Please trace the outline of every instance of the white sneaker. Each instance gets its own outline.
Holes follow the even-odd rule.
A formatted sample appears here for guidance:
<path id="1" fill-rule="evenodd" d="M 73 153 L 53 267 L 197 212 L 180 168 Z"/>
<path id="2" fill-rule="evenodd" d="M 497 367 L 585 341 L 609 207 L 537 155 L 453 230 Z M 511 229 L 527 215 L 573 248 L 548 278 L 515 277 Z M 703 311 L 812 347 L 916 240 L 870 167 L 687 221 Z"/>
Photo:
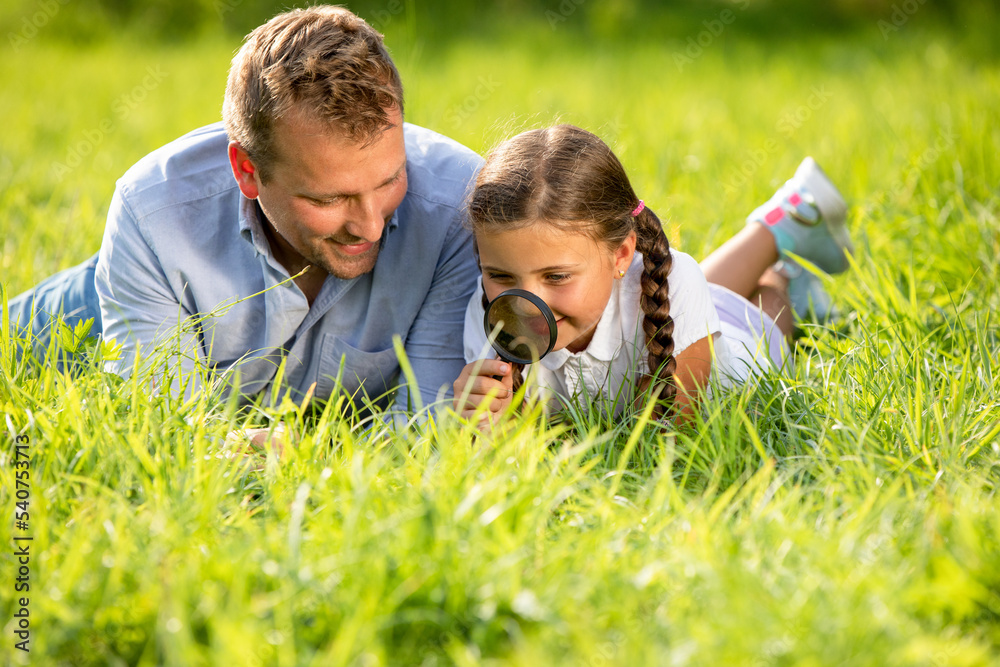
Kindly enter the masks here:
<path id="1" fill-rule="evenodd" d="M 834 274 L 844 272 L 849 267 L 845 252 L 853 252 L 853 247 L 845 225 L 847 206 L 842 196 L 815 161 L 808 156 L 800 165 L 794 175 L 763 205 L 754 210 L 747 219 L 747 224 L 758 223 L 768 228 L 774 236 L 779 252 L 783 259 L 790 253 L 803 257 L 827 273 Z"/>
<path id="2" fill-rule="evenodd" d="M 788 279 L 788 295 L 794 312 L 798 320 L 814 319 L 819 322 L 826 322 L 835 317 L 836 313 L 832 303 L 832 298 L 825 288 L 820 278 L 804 268 L 792 259 L 783 259 L 773 266 L 775 271 Z"/>

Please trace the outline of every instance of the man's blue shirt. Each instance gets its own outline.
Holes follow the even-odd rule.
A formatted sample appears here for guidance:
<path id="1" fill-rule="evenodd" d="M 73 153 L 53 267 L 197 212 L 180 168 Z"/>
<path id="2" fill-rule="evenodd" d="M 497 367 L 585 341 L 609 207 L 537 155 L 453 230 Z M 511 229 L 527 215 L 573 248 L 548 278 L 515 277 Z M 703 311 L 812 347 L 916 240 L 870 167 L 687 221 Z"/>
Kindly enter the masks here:
<path id="1" fill-rule="evenodd" d="M 255 201 L 244 198 L 233 177 L 227 153 L 228 138 L 220 123 L 196 130 L 146 156 L 118 180 L 96 268 L 96 284 L 105 338 L 115 337 L 128 354 L 110 370 L 127 374 L 137 344 L 145 351 L 164 338 L 180 342 L 183 367 L 192 367 L 194 354 L 248 395 L 270 387 L 282 358 L 287 358 L 283 382 L 301 396 L 315 383 L 315 397 L 328 398 L 338 377 L 346 390 L 378 398 L 402 383 L 392 337 L 400 335 L 426 405 L 447 394 L 464 365 L 462 340 L 465 308 L 479 277 L 470 233 L 464 225 L 464 204 L 481 159 L 472 151 L 437 133 L 405 123 L 408 188 L 402 203 L 388 223 L 374 271 L 349 281 L 328 276 L 312 306 L 271 252 Z M 406 408 L 410 398 L 405 388 L 396 394 L 397 407 Z"/>

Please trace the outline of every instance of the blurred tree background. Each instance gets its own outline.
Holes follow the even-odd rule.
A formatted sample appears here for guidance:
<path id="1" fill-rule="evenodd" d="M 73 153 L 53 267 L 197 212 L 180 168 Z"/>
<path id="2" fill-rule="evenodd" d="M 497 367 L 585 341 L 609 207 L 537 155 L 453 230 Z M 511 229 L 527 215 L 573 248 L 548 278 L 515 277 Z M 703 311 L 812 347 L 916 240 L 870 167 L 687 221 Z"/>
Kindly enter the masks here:
<path id="1" fill-rule="evenodd" d="M 672 39 L 684 41 L 693 28 L 703 27 L 707 14 L 728 8 L 741 11 L 741 31 L 768 39 L 803 39 L 811 34 L 836 32 L 881 25 L 881 30 L 892 30 L 919 10 L 924 20 L 961 31 L 978 56 L 996 56 L 996 4 L 987 0 L 832 0 L 823 3 L 800 0 L 553 0 L 534 2 L 527 0 L 495 0 L 475 3 L 462 0 L 355 0 L 348 7 L 384 31 L 417 30 L 430 47 L 454 37 L 508 35 L 511 30 L 573 26 L 595 39 L 657 39 L 668 43 Z M 6 40 L 15 47 L 20 39 L 31 39 L 35 33 L 80 44 L 116 38 L 124 32 L 147 39 L 184 40 L 208 33 L 245 34 L 283 9 L 316 3 L 256 0 L 7 0 L 0 8 L 0 20 Z"/>
<path id="2" fill-rule="evenodd" d="M 887 190 L 908 165 L 918 164 L 945 128 L 960 120 L 971 134 L 965 146 L 990 152 L 997 130 L 985 105 L 1000 50 L 996 0 L 674 0 L 497 0 L 474 3 L 456 0 L 353 0 L 346 5 L 382 32 L 406 83 L 407 117 L 482 152 L 503 137 L 528 126 L 558 121 L 579 123 L 610 141 L 647 190 L 684 220 L 739 220 L 803 154 L 814 153 L 831 169 L 854 179 L 843 184 L 850 196 Z M 142 155 L 193 128 L 219 120 L 228 61 L 246 33 L 288 7 L 311 3 L 268 0 L 6 0 L 0 4 L 0 124 L 9 130 L 0 137 L 0 232 L 5 241 L 0 270 L 13 294 L 89 256 L 98 246 L 114 181 Z M 704 182 L 730 184 L 719 202 L 703 196 Z M 711 226 L 698 236 L 706 249 L 727 231 Z M 805 106 L 816 85 L 824 92 L 815 109 Z M 978 178 L 995 185 L 995 177 L 977 168 Z M 984 167 L 993 160 L 977 157 L 970 165 Z M 948 92 L 964 86 L 960 98 Z"/>

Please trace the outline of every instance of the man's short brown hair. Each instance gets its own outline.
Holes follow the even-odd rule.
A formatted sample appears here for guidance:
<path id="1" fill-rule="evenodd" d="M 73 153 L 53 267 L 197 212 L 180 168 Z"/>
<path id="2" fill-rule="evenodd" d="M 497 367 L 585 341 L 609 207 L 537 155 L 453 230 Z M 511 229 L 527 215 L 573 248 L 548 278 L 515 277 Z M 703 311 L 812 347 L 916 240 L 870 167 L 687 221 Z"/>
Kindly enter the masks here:
<path id="1" fill-rule="evenodd" d="M 389 112 L 395 108 L 402 112 L 403 98 L 400 76 L 383 43 L 382 36 L 359 17 L 341 7 L 319 5 L 280 14 L 250 33 L 232 62 L 223 105 L 223 120 L 230 140 L 238 142 L 254 162 L 263 178 L 278 155 L 272 140 L 274 121 L 296 106 L 355 141 L 366 143 L 373 140 L 390 125 Z"/>

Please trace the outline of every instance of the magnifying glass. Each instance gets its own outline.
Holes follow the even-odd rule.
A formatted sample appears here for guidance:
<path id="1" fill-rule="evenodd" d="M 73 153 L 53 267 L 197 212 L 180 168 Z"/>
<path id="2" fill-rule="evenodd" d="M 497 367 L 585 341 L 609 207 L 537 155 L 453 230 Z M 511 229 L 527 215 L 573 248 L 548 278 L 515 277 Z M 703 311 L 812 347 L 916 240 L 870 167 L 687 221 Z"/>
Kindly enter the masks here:
<path id="1" fill-rule="evenodd" d="M 511 289 L 502 293 L 489 303 L 486 309 L 484 320 L 484 328 L 493 348 L 503 360 L 512 363 L 528 364 L 539 360 L 552 350 L 556 342 L 558 331 L 554 315 L 542 299 L 528 291 L 519 289 Z"/>

